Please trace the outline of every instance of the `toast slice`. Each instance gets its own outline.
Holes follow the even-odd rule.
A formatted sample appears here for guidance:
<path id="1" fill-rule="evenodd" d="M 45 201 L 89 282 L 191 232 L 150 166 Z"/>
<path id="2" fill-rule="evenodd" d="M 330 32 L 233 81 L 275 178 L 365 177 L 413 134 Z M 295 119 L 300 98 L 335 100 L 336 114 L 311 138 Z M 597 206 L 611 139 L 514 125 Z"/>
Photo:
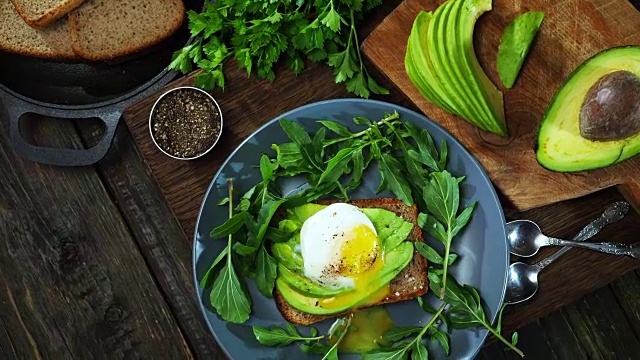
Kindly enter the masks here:
<path id="1" fill-rule="evenodd" d="M 49 27 L 42 29 L 34 29 L 25 22 L 15 9 L 10 0 L 0 0 L 0 49 L 9 52 L 21 54 L 21 55 L 53 59 L 73 59 L 77 57 L 71 46 L 71 41 L 66 18 L 61 19 L 55 22 Z"/>
<path id="2" fill-rule="evenodd" d="M 11 0 L 15 8 L 26 23 L 35 28 L 43 28 L 48 26 L 64 16 L 69 12 L 82 4 L 86 0 Z"/>
<path id="3" fill-rule="evenodd" d="M 182 0 L 89 0 L 69 14 L 69 18 L 73 49 L 80 57 L 91 60 L 107 60 L 133 53 L 156 44 L 170 36 L 179 29 L 185 18 L 186 11 Z"/>
<path id="4" fill-rule="evenodd" d="M 414 249 L 413 259 L 396 277 L 390 284 L 390 295 L 377 303 L 366 307 L 372 307 L 412 299 L 424 295 L 428 290 L 427 260 Z M 406 240 L 423 242 L 422 231 L 418 225 L 418 210 L 416 205 L 408 206 L 398 199 L 388 198 L 379 199 L 372 199 L 354 200 L 347 203 L 363 208 L 378 208 L 388 210 L 393 212 L 405 220 L 414 223 L 414 228 Z M 331 315 L 316 315 L 305 313 L 290 306 L 274 287 L 274 300 L 279 311 L 288 322 L 304 326 L 313 324 L 327 319 L 340 317 L 351 312 L 347 311 Z M 316 203 L 327 205 L 343 201 L 335 200 L 323 200 Z M 282 212 L 273 217 L 281 219 L 284 214 Z"/>

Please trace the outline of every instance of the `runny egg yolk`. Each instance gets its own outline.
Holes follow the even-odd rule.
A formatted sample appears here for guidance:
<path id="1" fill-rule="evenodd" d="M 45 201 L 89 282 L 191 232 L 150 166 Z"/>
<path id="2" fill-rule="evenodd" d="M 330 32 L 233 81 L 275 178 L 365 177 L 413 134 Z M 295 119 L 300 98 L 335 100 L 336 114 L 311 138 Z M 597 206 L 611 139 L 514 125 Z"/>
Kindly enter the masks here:
<path id="1" fill-rule="evenodd" d="M 358 305 L 363 305 L 376 303 L 385 297 L 389 294 L 389 288 L 388 284 L 383 286 L 376 277 L 382 269 L 384 261 L 378 237 L 370 227 L 365 225 L 358 225 L 346 234 L 339 253 L 340 264 L 339 264 L 338 273 L 343 276 L 347 276 L 353 279 L 354 287 L 354 291 L 326 298 L 320 300 L 318 306 L 326 308 L 332 308 L 352 304 L 355 299 L 366 299 Z"/>

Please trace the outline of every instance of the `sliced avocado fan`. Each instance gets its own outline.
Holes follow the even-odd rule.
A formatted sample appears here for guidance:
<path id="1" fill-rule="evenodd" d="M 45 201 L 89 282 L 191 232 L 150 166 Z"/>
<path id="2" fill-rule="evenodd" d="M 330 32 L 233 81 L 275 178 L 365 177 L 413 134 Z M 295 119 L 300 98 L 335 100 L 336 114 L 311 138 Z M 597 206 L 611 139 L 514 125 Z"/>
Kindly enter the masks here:
<path id="1" fill-rule="evenodd" d="M 485 12 L 491 10 L 492 4 L 491 0 L 448 0 L 431 13 L 423 11 L 416 16 L 408 42 L 405 57 L 405 69 L 409 78 L 425 99 L 447 112 L 457 115 L 483 130 L 507 137 L 507 127 L 505 122 L 503 98 L 502 93 L 489 79 L 477 60 L 473 43 L 473 34 L 476 21 Z"/>

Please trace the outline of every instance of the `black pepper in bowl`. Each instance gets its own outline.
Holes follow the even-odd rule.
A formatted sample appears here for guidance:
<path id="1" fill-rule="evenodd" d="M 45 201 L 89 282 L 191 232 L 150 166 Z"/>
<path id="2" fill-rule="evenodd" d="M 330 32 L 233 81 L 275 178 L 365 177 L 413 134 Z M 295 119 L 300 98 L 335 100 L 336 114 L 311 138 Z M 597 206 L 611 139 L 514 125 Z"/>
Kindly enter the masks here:
<path id="1" fill-rule="evenodd" d="M 172 90 L 160 97 L 151 113 L 150 122 L 150 129 L 151 135 L 157 146 L 166 153 L 179 159 L 190 159 L 198 157 L 209 151 L 216 143 L 220 135 L 222 127 L 222 117 L 218 105 L 210 95 L 199 89 L 190 87 L 183 87 Z"/>

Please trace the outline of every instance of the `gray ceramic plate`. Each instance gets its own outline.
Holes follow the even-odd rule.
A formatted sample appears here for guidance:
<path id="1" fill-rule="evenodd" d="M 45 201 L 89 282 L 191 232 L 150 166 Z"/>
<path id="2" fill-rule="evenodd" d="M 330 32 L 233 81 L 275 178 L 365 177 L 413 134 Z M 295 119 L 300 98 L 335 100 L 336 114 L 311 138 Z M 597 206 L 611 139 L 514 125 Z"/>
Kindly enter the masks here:
<path id="1" fill-rule="evenodd" d="M 461 257 L 451 270 L 460 283 L 471 285 L 479 289 L 491 320 L 495 319 L 503 300 L 508 262 L 508 252 L 504 216 L 495 191 L 485 172 L 471 154 L 454 138 L 441 127 L 420 114 L 389 103 L 359 99 L 340 99 L 309 104 L 286 113 L 264 125 L 239 146 L 229 157 L 215 176 L 203 201 L 196 228 L 194 247 L 194 279 L 201 309 L 211 330 L 227 355 L 233 360 L 258 359 L 297 359 L 316 358 L 301 352 L 295 344 L 284 348 L 269 348 L 261 346 L 253 337 L 251 325 L 265 326 L 285 323 L 272 300 L 261 295 L 250 280 L 249 289 L 253 300 L 252 317 L 243 325 L 226 323 L 219 318 L 209 303 L 210 289 L 202 290 L 198 284 L 213 261 L 227 242 L 209 238 L 211 229 L 223 223 L 228 218 L 228 207 L 215 204 L 227 194 L 226 178 L 233 177 L 238 191 L 244 191 L 260 181 L 260 174 L 257 167 L 261 153 L 272 154 L 271 144 L 287 142 L 287 138 L 277 122 L 281 117 L 297 121 L 310 132 L 314 132 L 320 127 L 314 120 L 329 119 L 340 122 L 354 130 L 362 127 L 352 123 L 353 116 L 364 116 L 374 120 L 382 118 L 385 112 L 398 111 L 404 121 L 410 121 L 430 132 L 438 145 L 443 138 L 448 144 L 449 152 L 448 170 L 457 176 L 466 175 L 461 197 L 464 204 L 478 201 L 472 220 L 461 234 L 454 240 L 453 249 Z M 477 354 L 487 335 L 486 330 L 459 330 L 452 333 L 450 359 L 469 359 Z M 425 324 L 431 317 L 418 307 L 416 300 L 386 305 L 397 326 Z M 391 196 L 384 193 L 374 195 L 380 179 L 376 168 L 366 174 L 363 183 L 354 194 L 352 198 L 367 198 Z M 304 179 L 293 179 L 282 186 L 285 194 L 304 186 Z M 326 333 L 332 321 L 316 324 L 321 333 Z M 442 351 L 430 343 L 435 358 L 444 358 Z M 341 355 L 340 359 L 358 359 L 358 355 Z M 428 242 L 437 247 L 437 241 L 427 238 Z M 307 329 L 300 327 L 304 334 L 308 333 Z"/>

